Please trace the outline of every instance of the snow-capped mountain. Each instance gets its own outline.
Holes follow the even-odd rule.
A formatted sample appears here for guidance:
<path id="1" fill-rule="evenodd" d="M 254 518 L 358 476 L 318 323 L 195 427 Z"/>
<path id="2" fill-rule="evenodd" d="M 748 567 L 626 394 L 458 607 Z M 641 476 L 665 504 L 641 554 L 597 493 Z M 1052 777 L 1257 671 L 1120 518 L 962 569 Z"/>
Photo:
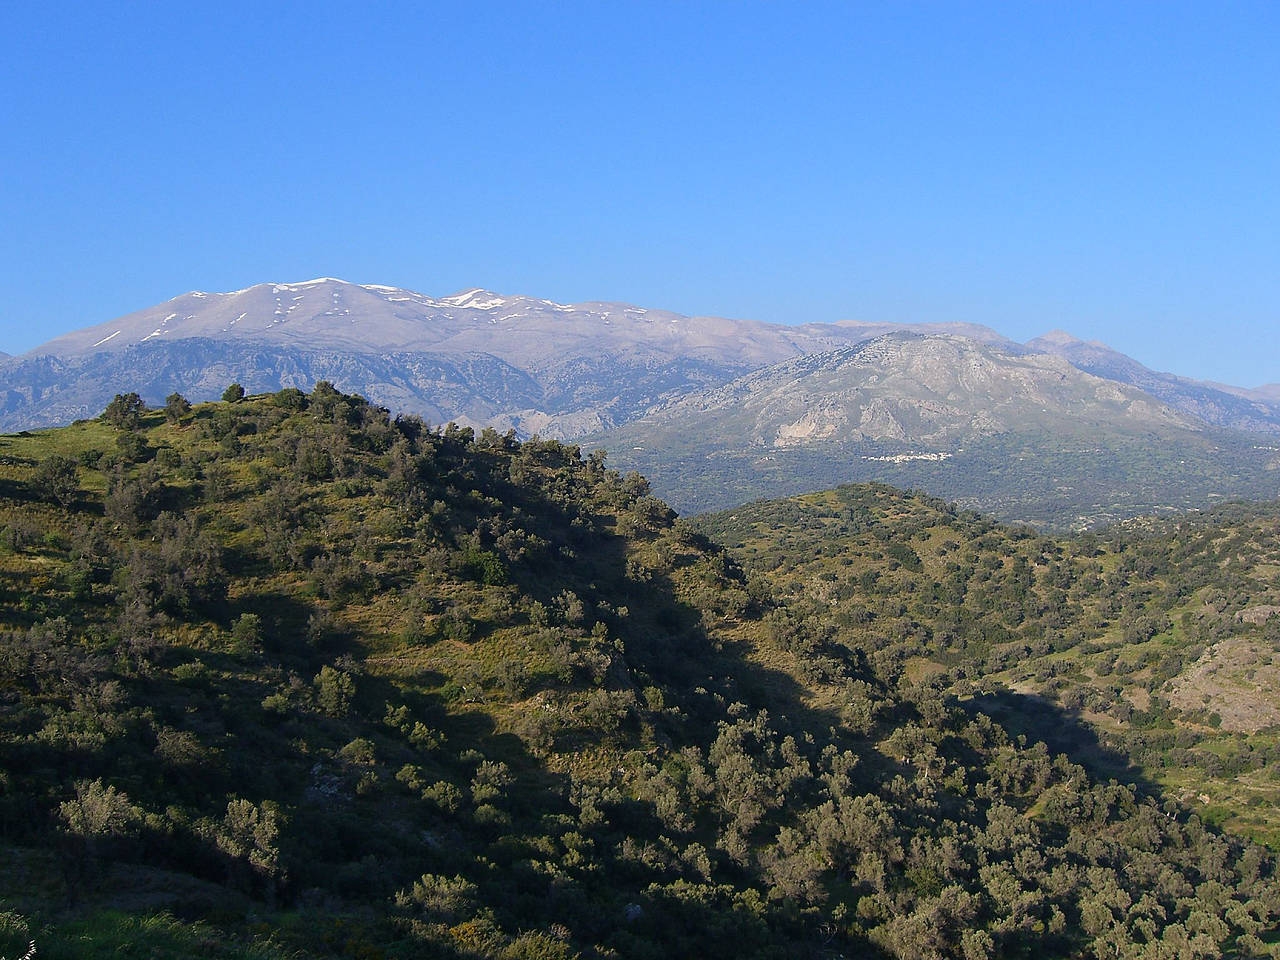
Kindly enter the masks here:
<path id="1" fill-rule="evenodd" d="M 751 320 L 688 315 L 609 301 L 566 303 L 475 288 L 438 297 L 383 284 L 359 284 L 326 277 L 301 282 L 263 283 L 227 293 L 194 291 L 108 322 L 62 335 L 21 357 L 0 359 L 0 430 L 50 425 L 97 414 L 117 391 L 135 389 L 152 403 L 177 390 L 196 400 L 215 397 L 234 379 L 253 392 L 296 386 L 307 390 L 320 378 L 400 411 L 418 413 L 437 423 L 452 419 L 571 439 L 629 422 L 659 404 L 712 388 L 789 359 L 835 351 L 899 331 L 960 337 L 1008 354 L 1051 353 L 1097 376 L 1140 387 L 1170 406 L 1211 424 L 1280 433 L 1280 407 L 1265 397 L 1155 373 L 1119 353 L 1057 332 L 1023 346 L 976 324 L 828 323 L 769 324 Z"/>
<path id="2" fill-rule="evenodd" d="M 904 326 L 860 323 L 784 325 L 715 317 L 695 317 L 616 302 L 559 303 L 529 296 L 505 296 L 479 287 L 440 297 L 382 284 L 359 284 L 328 277 L 301 282 L 260 284 L 226 293 L 194 291 L 150 308 L 58 337 L 0 368 L 0 427 L 13 429 L 54 424 L 97 413 L 113 394 L 128 386 L 154 402 L 175 389 L 197 399 L 217 396 L 229 380 L 240 380 L 251 391 L 310 386 L 320 378 L 394 408 L 440 420 L 485 423 L 568 438 L 626 421 L 654 403 L 680 393 L 714 385 L 787 358 L 839 348 Z M 1009 342 L 993 331 L 976 325 L 939 324 L 926 327 L 1004 344 Z"/>
<path id="3" fill-rule="evenodd" d="M 764 363 L 851 338 L 838 328 L 818 334 L 749 321 L 691 317 L 624 304 L 598 302 L 566 304 L 525 296 L 503 296 L 478 287 L 440 298 L 386 285 L 350 283 L 330 277 L 295 283 L 266 283 L 227 293 L 191 292 L 150 308 L 52 340 L 29 355 L 66 357 L 97 352 L 111 353 L 153 341 L 170 342 L 194 338 L 276 344 L 312 349 L 338 349 L 360 353 L 423 351 L 454 354 L 479 351 L 532 363 L 573 353 L 630 352 L 661 358 L 702 355 L 751 364 Z"/>

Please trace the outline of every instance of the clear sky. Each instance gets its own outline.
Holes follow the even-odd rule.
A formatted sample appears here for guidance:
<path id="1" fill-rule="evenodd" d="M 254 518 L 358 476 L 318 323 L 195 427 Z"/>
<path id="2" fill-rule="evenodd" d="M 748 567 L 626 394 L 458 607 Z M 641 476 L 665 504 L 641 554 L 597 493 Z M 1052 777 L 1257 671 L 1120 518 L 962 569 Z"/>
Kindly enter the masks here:
<path id="1" fill-rule="evenodd" d="M 197 289 L 219 290 L 326 275 L 441 294 L 472 286 L 562 300 L 611 299 L 679 310 L 787 322 L 848 320 L 979 321 L 1021 340 L 1057 327 L 1105 341 L 1156 368 L 1251 386 L 1280 379 L 1280 2 L 805 3 L 239 3 L 49 3 L 9 0 L 0 12 L 0 349 L 19 353 L 53 336 Z"/>

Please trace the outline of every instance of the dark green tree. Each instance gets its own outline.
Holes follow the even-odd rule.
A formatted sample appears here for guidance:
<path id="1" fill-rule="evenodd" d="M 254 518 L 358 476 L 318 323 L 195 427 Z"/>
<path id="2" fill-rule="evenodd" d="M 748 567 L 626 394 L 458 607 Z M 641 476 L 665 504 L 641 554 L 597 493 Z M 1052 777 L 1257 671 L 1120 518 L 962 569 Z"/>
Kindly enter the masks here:
<path id="1" fill-rule="evenodd" d="M 136 429 L 140 425 L 141 415 L 147 408 L 138 393 L 132 392 L 127 394 L 117 394 L 109 404 L 102 415 L 105 420 L 118 428 L 128 430 Z"/>
<path id="2" fill-rule="evenodd" d="M 226 388 L 221 399 L 225 402 L 235 403 L 243 399 L 245 395 L 245 389 L 240 383 L 233 383 Z"/>
<path id="3" fill-rule="evenodd" d="M 126 430 L 117 436 L 116 447 L 121 459 L 128 462 L 139 463 L 147 459 L 152 450 L 147 443 L 144 435 L 130 430 Z"/>
<path id="4" fill-rule="evenodd" d="M 78 471 L 76 462 L 68 457 L 55 454 L 45 459 L 37 469 L 35 477 L 36 485 L 43 497 L 64 507 L 69 507 L 78 493 Z"/>
<path id="5" fill-rule="evenodd" d="M 177 423 L 192 410 L 192 404 L 181 394 L 176 392 L 169 395 L 166 399 L 165 413 L 167 420 L 171 423 Z"/>

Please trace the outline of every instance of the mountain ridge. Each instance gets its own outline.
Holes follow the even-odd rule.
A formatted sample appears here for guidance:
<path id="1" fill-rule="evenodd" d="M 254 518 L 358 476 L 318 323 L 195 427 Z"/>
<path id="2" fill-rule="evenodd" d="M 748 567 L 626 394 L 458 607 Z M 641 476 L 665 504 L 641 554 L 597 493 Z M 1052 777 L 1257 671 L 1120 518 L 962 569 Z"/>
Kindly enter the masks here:
<path id="1" fill-rule="evenodd" d="M 831 400 L 838 383 L 833 378 L 872 368 L 874 382 L 847 381 L 839 389 L 860 391 L 878 402 L 914 403 L 921 413 L 946 412 L 938 406 L 959 401 L 968 393 L 977 432 L 1001 432 L 1011 425 L 998 419 L 1001 406 L 1049 402 L 1051 391 L 1074 378 L 1078 385 L 1091 387 L 1097 401 L 1121 405 L 1126 412 L 1133 411 L 1150 423 L 1196 430 L 1198 423 L 1152 403 L 1139 391 L 1115 386 L 1112 381 L 1083 372 L 1057 356 L 1031 353 L 1015 357 L 982 347 L 964 338 L 913 333 L 890 333 L 859 344 L 822 354 L 810 354 L 757 371 L 721 388 L 676 400 L 653 411 L 658 415 L 681 409 L 695 409 L 702 413 L 715 409 L 738 408 L 765 388 L 775 400 L 786 400 L 794 413 Z M 900 423 L 877 425 L 871 416 L 870 432 L 856 431 L 852 439 L 933 440 L 933 435 L 914 432 L 909 436 Z M 919 399 L 908 397 L 908 389 L 919 388 Z M 842 414 L 848 412 L 848 403 L 840 404 Z M 829 431 L 815 439 L 831 439 Z"/>
<path id="2" fill-rule="evenodd" d="M 328 277 L 301 282 L 257 284 L 231 292 L 192 291 L 140 311 L 62 335 L 25 353 L 24 357 L 110 352 L 155 339 L 177 340 L 228 334 L 231 339 L 311 346 L 333 345 L 359 352 L 379 352 L 395 349 L 447 352 L 474 351 L 479 346 L 509 362 L 543 363 L 565 353 L 637 351 L 654 356 L 694 356 L 713 351 L 718 359 L 761 365 L 791 356 L 815 352 L 901 329 L 961 334 L 987 343 L 1017 344 L 988 327 L 969 323 L 902 324 L 846 320 L 835 323 L 781 324 L 708 315 L 690 315 L 610 301 L 564 303 L 523 295 L 505 296 L 478 286 L 438 298 L 403 288 L 379 284 L 359 284 Z M 502 337 L 518 324 L 521 341 L 509 342 Z M 528 333 L 551 334 L 530 339 Z"/>
<path id="3" fill-rule="evenodd" d="M 1255 389 L 1208 383 L 1152 370 L 1098 341 L 1085 341 L 1058 329 L 1021 344 L 984 325 L 968 323 L 903 323 L 850 320 L 785 324 L 681 313 L 601 300 L 564 303 L 523 295 L 506 296 L 478 286 L 437 298 L 395 285 L 353 283 L 330 276 L 305 281 L 261 283 L 230 292 L 191 291 L 154 306 L 56 337 L 14 359 L 116 353 L 132 345 L 206 338 L 275 344 L 292 349 L 339 349 L 359 353 L 413 352 L 488 353 L 535 374 L 552 374 L 563 359 L 603 355 L 658 359 L 695 358 L 713 362 L 736 374 L 742 366 L 758 367 L 800 355 L 819 353 L 900 330 L 959 335 L 1015 353 L 1044 352 L 1063 356 L 1086 371 L 1145 389 L 1214 423 L 1260 430 L 1280 429 L 1280 388 L 1265 386 Z"/>
<path id="4" fill-rule="evenodd" d="M 1208 424 L 1273 434 L 1280 432 L 1280 410 L 1275 403 L 1276 397 L 1269 397 L 1265 387 L 1253 390 L 1216 384 L 1153 370 L 1099 341 L 1084 341 L 1062 331 L 1052 332 L 1027 342 L 1026 347 L 1063 357 L 1080 369 L 1098 376 L 1137 387 L 1157 398 L 1195 415 Z"/>

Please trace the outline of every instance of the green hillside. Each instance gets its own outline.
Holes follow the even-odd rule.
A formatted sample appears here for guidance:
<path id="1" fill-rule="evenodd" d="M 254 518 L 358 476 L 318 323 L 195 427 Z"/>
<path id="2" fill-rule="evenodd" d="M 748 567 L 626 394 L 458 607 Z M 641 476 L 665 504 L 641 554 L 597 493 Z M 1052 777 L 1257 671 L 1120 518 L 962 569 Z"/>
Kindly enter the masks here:
<path id="1" fill-rule="evenodd" d="M 1200 515 L 1140 522 L 1073 539 L 1044 537 L 1028 529 L 1001 526 L 928 497 L 877 485 L 848 486 L 820 494 L 752 504 L 696 520 L 697 527 L 727 545 L 746 569 L 780 594 L 795 613 L 837 622 L 847 642 L 874 651 L 883 668 L 930 680 L 1065 750 L 1075 744 L 1095 772 L 1122 776 L 1127 764 L 1210 819 L 1276 847 L 1280 840 L 1280 503 L 1229 504 Z"/>
<path id="2" fill-rule="evenodd" d="M 314 390 L 148 413 L 119 397 L 104 419 L 0 440 L 0 939 L 0 956 L 20 957 L 34 940 L 40 957 L 734 957 L 1275 956 L 1280 899 L 1272 855 L 1121 769 L 1113 781 L 1073 742 L 1062 755 L 1021 734 L 1022 714 L 959 689 L 904 637 L 863 629 L 850 604 L 875 581 L 819 603 L 802 581 L 754 579 L 649 494 L 647 482 L 561 444 L 426 427 L 320 385 Z M 1043 713 L 1069 723 L 1067 707 L 1045 699 Z M 926 563 L 893 546 L 902 568 Z"/>

